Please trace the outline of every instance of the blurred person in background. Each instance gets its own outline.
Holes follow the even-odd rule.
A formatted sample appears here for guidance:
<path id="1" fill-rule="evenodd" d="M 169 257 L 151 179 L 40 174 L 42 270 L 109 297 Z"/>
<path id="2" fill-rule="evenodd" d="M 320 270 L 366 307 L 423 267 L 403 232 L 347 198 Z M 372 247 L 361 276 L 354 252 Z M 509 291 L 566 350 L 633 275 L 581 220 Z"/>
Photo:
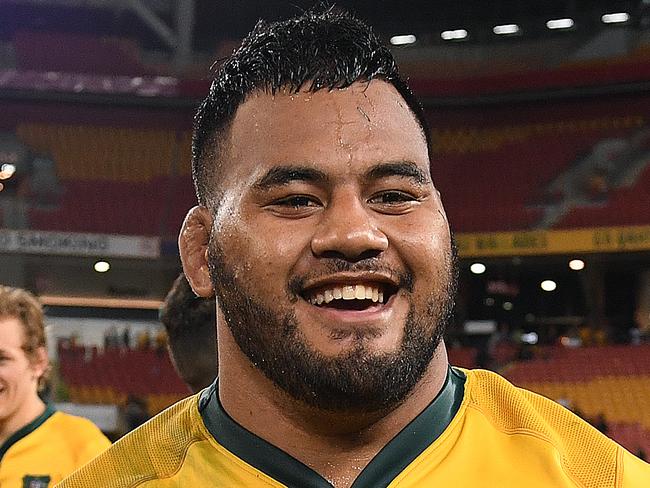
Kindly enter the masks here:
<path id="1" fill-rule="evenodd" d="M 151 348 L 152 339 L 151 337 L 151 333 L 148 328 L 144 330 L 137 335 L 137 349 L 141 351 L 149 351 Z"/>
<path id="2" fill-rule="evenodd" d="M 43 488 L 53 485 L 109 447 L 111 443 L 96 426 L 86 419 L 59 412 L 42 401 L 38 393 L 45 383 L 50 366 L 47 352 L 42 307 L 35 297 L 25 290 L 0 285 L 0 486 L 10 488 L 14 487 Z"/>
<path id="3" fill-rule="evenodd" d="M 126 350 L 130 350 L 131 348 L 131 331 L 129 326 L 127 326 L 123 329 L 122 336 L 122 347 Z"/>
<path id="4" fill-rule="evenodd" d="M 134 394 L 129 394 L 127 398 L 123 413 L 126 426 L 128 432 L 138 427 L 147 421 L 150 417 L 147 410 L 147 402 L 142 398 Z"/>
<path id="5" fill-rule="evenodd" d="M 217 374 L 217 351 L 215 303 L 214 298 L 208 298 L 198 297 L 191 288 L 184 274 L 180 273 L 166 297 L 160 311 L 160 319 L 167 331 L 169 352 L 176 370 L 179 375 L 194 393 L 210 385 L 214 380 Z"/>

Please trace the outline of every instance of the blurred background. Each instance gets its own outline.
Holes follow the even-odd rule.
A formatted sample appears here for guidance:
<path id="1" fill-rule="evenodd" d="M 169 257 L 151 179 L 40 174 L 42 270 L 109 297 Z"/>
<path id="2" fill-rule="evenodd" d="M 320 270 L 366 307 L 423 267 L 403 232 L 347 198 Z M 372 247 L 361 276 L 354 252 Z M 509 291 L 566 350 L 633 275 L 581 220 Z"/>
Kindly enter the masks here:
<path id="1" fill-rule="evenodd" d="M 565 404 L 639 456 L 650 450 L 650 0 L 609 1 L 587 0 L 403 1 L 337 1 L 369 22 L 391 48 L 431 121 L 434 144 L 433 178 L 441 192 L 460 252 L 461 279 L 456 318 L 447 340 L 453 365 L 496 369 L 512 381 Z M 33 290 L 46 305 L 50 351 L 57 373 L 48 394 L 60 407 L 90 417 L 114 438 L 189 393 L 171 366 L 157 310 L 180 269 L 176 239 L 184 214 L 196 203 L 189 173 L 192 114 L 209 86 L 211 63 L 228 55 L 259 18 L 273 20 L 293 16 L 316 2 L 293 0 L 3 0 L 0 9 L 0 282 Z"/>

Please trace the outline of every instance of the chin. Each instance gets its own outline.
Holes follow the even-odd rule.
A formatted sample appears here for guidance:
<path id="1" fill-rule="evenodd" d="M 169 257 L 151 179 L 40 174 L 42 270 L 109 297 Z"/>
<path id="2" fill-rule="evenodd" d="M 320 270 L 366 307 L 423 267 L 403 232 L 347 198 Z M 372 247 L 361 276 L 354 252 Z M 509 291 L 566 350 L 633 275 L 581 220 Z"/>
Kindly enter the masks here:
<path id="1" fill-rule="evenodd" d="M 351 355 L 360 356 L 380 356 L 393 354 L 399 350 L 402 338 L 402 334 L 396 334 L 385 330 L 369 328 L 367 329 L 333 329 L 326 334 L 328 335 L 312 344 L 313 349 L 325 357 L 332 358 L 340 358 Z"/>

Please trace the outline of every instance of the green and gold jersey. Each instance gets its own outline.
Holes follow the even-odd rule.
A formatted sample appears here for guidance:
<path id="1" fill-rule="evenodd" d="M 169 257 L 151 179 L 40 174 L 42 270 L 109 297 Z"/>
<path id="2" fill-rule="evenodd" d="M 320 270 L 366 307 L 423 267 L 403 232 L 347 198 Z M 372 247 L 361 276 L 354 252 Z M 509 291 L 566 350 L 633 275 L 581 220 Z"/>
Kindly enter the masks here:
<path id="1" fill-rule="evenodd" d="M 59 412 L 48 406 L 44 413 L 9 437 L 0 447 L 0 488 L 44 488 L 53 486 L 78 468 L 82 466 L 110 446 L 110 442 L 94 424 L 86 419 Z"/>
<path id="2" fill-rule="evenodd" d="M 548 399 L 516 387 L 491 371 L 450 369 L 445 385 L 435 400 L 379 452 L 353 483 L 352 488 L 490 487 L 507 488 L 641 488 L 650 486 L 650 467 L 564 408 Z M 332 488 L 329 482 L 299 461 L 241 427 L 221 408 L 215 384 L 199 394 L 179 402 L 116 443 L 113 447 L 59 485 L 60 488 L 113 487 L 163 488 L 205 486 L 228 488 L 261 488 L 280 487 L 303 488 Z"/>

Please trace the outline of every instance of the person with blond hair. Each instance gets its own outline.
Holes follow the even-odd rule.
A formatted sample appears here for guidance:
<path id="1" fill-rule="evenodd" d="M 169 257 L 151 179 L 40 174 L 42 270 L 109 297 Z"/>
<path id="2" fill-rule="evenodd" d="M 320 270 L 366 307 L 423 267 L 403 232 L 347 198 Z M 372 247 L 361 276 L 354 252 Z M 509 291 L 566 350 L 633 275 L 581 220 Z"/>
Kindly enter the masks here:
<path id="1" fill-rule="evenodd" d="M 111 443 L 96 426 L 88 420 L 57 411 L 39 397 L 38 392 L 44 386 L 50 367 L 47 351 L 43 310 L 37 299 L 30 293 L 21 289 L 0 285 L 0 486 L 9 488 L 16 487 L 43 488 L 50 487 L 109 447 Z"/>

